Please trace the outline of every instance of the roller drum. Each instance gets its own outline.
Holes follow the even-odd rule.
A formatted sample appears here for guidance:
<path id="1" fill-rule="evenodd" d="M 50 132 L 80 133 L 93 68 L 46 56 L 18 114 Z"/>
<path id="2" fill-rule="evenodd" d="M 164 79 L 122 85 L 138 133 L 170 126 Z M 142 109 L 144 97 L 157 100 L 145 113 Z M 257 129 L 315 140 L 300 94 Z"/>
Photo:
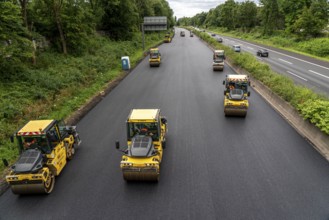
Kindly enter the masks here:
<path id="1" fill-rule="evenodd" d="M 225 116 L 237 116 L 246 117 L 247 113 L 247 109 L 243 109 L 229 108 L 225 108 L 224 110 Z"/>
<path id="2" fill-rule="evenodd" d="M 154 169 L 135 169 L 133 170 L 124 170 L 123 173 L 123 178 L 127 181 L 152 181 L 157 182 L 159 179 L 159 174 L 158 170 Z"/>
<path id="3" fill-rule="evenodd" d="M 32 183 L 32 181 L 30 181 L 26 183 L 11 183 L 11 189 L 14 194 L 50 194 L 52 191 L 54 187 L 55 182 L 55 178 L 54 175 L 49 175 L 49 176 L 46 181 L 47 182 L 39 181 L 37 182 L 39 183 Z"/>

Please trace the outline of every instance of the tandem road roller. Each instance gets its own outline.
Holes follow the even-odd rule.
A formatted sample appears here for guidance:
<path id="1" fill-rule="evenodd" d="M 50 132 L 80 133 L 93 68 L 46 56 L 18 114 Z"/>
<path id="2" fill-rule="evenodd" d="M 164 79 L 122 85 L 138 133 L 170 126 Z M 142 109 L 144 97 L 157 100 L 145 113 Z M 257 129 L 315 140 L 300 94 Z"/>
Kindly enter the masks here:
<path id="1" fill-rule="evenodd" d="M 81 141 L 75 126 L 67 126 L 62 122 L 55 120 L 32 120 L 26 124 L 11 137 L 11 141 L 14 142 L 14 138 L 18 143 L 20 152 L 20 156 L 17 162 L 12 166 L 10 172 L 5 178 L 14 194 L 30 194 L 39 193 L 50 194 L 54 188 L 55 180 L 55 176 L 58 176 L 67 163 L 67 161 L 73 158 L 76 148 L 80 145 Z"/>
<path id="2" fill-rule="evenodd" d="M 224 103 L 224 112 L 225 116 L 240 116 L 244 117 L 247 115 L 247 111 L 249 106 L 249 103 L 247 97 L 251 96 L 250 95 L 250 91 L 249 93 L 248 88 L 250 85 L 250 81 L 248 76 L 246 75 L 227 75 L 225 81 L 223 81 L 223 85 L 225 85 L 224 96 L 225 94 Z"/>
<path id="3" fill-rule="evenodd" d="M 124 149 L 120 149 L 120 143 L 116 140 L 116 148 L 123 153 L 122 159 L 120 165 L 123 174 L 123 178 L 127 181 L 158 181 L 160 174 L 160 166 L 163 154 L 163 150 L 166 146 L 167 121 L 165 117 L 161 116 L 160 109 L 132 109 L 126 122 L 127 128 L 127 138 L 128 146 Z"/>
<path id="4" fill-rule="evenodd" d="M 150 51 L 149 63 L 150 67 L 156 66 L 159 67 L 161 63 L 161 54 L 158 48 L 151 48 Z"/>

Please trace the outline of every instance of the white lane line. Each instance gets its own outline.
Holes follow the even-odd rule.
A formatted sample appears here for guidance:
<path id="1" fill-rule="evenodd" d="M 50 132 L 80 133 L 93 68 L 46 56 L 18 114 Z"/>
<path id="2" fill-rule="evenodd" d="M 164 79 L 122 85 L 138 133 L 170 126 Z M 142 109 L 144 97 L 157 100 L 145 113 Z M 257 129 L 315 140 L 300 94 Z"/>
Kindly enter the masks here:
<path id="1" fill-rule="evenodd" d="M 269 51 L 285 56 L 293 59 L 307 63 L 315 66 L 329 70 L 329 68 L 313 63 L 305 60 L 294 57 L 293 56 L 287 55 L 283 53 L 279 52 L 266 48 L 266 45 L 265 47 L 262 48 L 265 48 Z M 250 43 L 249 43 L 245 41 L 241 41 L 240 39 L 240 41 L 256 47 L 260 47 L 260 46 Z"/>
<path id="2" fill-rule="evenodd" d="M 251 47 L 246 47 L 252 50 L 255 50 Z"/>
<path id="3" fill-rule="evenodd" d="M 329 79 L 329 76 L 324 75 L 314 71 L 310 70 L 308 70 L 308 71 L 318 75 Z"/>
<path id="4" fill-rule="evenodd" d="M 286 72 L 301 79 L 305 81 L 309 81 L 308 80 L 302 77 L 300 77 L 300 76 L 289 71 Z"/>
<path id="5" fill-rule="evenodd" d="M 292 63 L 287 61 L 280 58 L 277 59 L 283 62 L 285 62 L 289 64 L 293 64 Z"/>

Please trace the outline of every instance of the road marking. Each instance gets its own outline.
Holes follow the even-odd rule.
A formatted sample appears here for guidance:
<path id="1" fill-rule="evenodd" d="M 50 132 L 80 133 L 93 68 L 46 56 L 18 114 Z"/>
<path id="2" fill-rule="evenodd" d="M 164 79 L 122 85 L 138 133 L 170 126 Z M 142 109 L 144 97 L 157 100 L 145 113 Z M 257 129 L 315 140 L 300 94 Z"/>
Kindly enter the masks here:
<path id="1" fill-rule="evenodd" d="M 308 80 L 302 77 L 300 77 L 300 76 L 289 71 L 286 72 L 297 77 L 305 81 L 309 81 Z"/>
<path id="2" fill-rule="evenodd" d="M 252 50 L 255 50 L 251 47 L 246 47 Z"/>
<path id="3" fill-rule="evenodd" d="M 292 63 L 287 61 L 280 58 L 278 58 L 279 60 L 285 62 L 289 64 L 293 64 Z"/>
<path id="4" fill-rule="evenodd" d="M 329 70 L 329 68 L 328 68 L 324 66 L 319 65 L 305 60 L 301 59 L 288 55 L 287 55 L 283 53 L 279 52 L 266 48 L 269 51 L 285 56 L 293 59 L 307 63 L 315 66 Z M 262 47 L 245 41 L 241 41 L 240 39 L 240 41 L 256 47 Z M 264 46 L 263 48 L 265 48 Z"/>
<path id="5" fill-rule="evenodd" d="M 310 70 L 308 70 L 308 71 L 318 75 L 329 79 L 329 76 L 324 75 L 314 71 Z"/>

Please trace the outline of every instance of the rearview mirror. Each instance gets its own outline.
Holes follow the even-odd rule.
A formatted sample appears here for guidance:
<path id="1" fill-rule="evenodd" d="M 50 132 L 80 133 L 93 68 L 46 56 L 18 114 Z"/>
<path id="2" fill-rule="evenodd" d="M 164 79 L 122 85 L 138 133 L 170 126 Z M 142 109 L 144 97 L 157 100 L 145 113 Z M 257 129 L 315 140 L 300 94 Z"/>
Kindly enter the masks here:
<path id="1" fill-rule="evenodd" d="M 166 124 L 167 123 L 167 119 L 165 117 L 161 117 L 161 123 Z"/>

